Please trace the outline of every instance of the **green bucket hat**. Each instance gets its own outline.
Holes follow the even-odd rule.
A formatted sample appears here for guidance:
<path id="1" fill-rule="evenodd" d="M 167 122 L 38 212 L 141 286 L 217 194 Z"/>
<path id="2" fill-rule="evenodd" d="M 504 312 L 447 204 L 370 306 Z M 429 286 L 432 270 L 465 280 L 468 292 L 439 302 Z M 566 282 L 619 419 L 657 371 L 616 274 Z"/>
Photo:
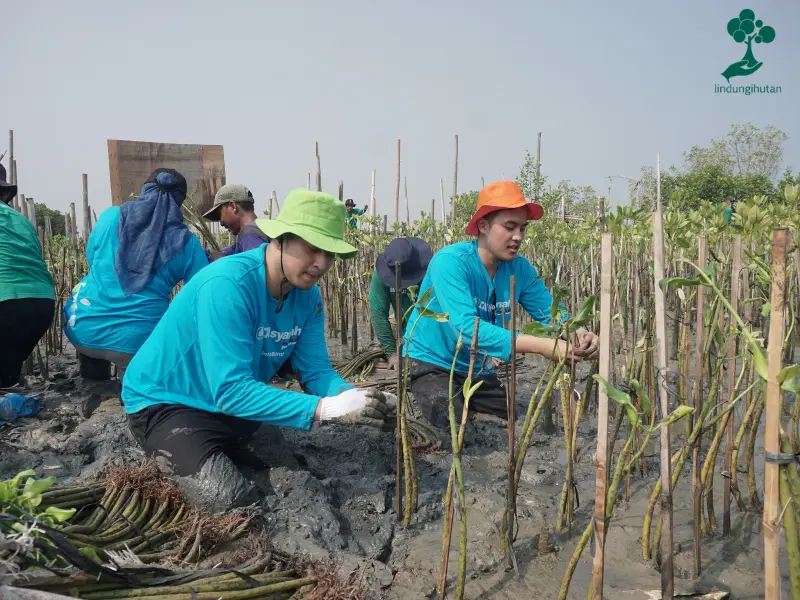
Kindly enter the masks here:
<path id="1" fill-rule="evenodd" d="M 344 258 L 349 258 L 357 254 L 357 249 L 344 241 L 346 212 L 345 205 L 329 194 L 298 188 L 290 192 L 285 199 L 277 217 L 273 219 L 257 219 L 256 224 L 269 238 L 273 239 L 287 233 L 295 234 L 311 245 Z"/>

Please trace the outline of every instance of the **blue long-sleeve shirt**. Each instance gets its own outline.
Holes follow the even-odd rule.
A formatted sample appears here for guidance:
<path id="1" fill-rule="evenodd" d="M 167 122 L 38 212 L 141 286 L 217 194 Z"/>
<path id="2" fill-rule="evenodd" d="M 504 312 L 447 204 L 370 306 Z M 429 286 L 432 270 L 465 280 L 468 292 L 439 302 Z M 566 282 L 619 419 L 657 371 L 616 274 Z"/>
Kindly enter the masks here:
<path id="1" fill-rule="evenodd" d="M 534 268 L 526 258 L 518 256 L 511 261 L 500 262 L 494 278 L 490 277 L 479 256 L 476 242 L 461 242 L 441 249 L 433 256 L 419 291 L 420 299 L 430 287 L 434 290 L 427 305 L 432 311 L 450 314 L 448 322 L 441 323 L 431 318 L 422 317 L 417 321 L 419 309 L 414 307 L 406 326 L 405 337 L 410 357 L 451 370 L 459 333 L 463 334 L 463 346 L 456 363 L 456 372 L 467 373 L 469 365 L 469 350 L 476 316 L 481 318 L 478 335 L 478 346 L 480 354 L 510 361 L 511 347 L 511 332 L 503 327 L 502 311 L 505 307 L 507 323 L 510 318 L 510 276 L 516 276 L 516 300 L 535 320 L 545 324 L 550 322 L 551 295 Z M 491 361 L 482 361 L 480 355 L 476 360 L 475 373 L 492 371 Z"/>
<path id="2" fill-rule="evenodd" d="M 208 262 L 199 240 L 193 235 L 182 251 L 171 258 L 141 291 L 126 297 L 119 283 L 115 270 L 115 259 L 119 243 L 117 227 L 120 216 L 120 207 L 111 207 L 101 213 L 88 239 L 86 254 L 89 272 L 73 289 L 71 298 L 65 303 L 63 312 L 65 333 L 72 342 L 88 348 L 135 354 L 153 330 L 169 306 L 171 292 L 180 281 L 189 282 Z"/>
<path id="3" fill-rule="evenodd" d="M 206 411 L 300 429 L 310 429 L 320 396 L 333 396 L 351 387 L 331 368 L 325 342 L 323 305 L 318 286 L 308 290 L 291 289 L 280 313 L 276 313 L 277 302 L 266 290 L 265 244 L 256 249 L 234 255 L 213 263 L 202 271 L 176 296 L 167 312 L 130 364 L 124 377 L 122 395 L 126 413 L 131 414 L 158 403 L 180 404 Z M 266 384 L 289 357 L 310 394 L 279 389 Z"/>

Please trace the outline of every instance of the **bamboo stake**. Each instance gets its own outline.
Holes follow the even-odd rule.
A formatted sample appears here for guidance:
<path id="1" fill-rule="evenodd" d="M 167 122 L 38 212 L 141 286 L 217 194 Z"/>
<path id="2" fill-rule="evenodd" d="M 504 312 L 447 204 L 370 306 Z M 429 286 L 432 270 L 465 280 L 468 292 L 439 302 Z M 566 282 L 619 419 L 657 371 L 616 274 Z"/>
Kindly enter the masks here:
<path id="1" fill-rule="evenodd" d="M 8 181 L 11 184 L 17 185 L 15 164 L 14 147 L 14 135 L 13 130 L 9 130 L 9 142 Z M 17 194 L 12 199 L 12 207 L 16 209 L 18 205 Z"/>
<path id="2" fill-rule="evenodd" d="M 441 213 L 442 223 L 446 225 L 447 221 L 447 217 L 445 207 L 444 195 L 443 178 L 440 178 L 440 191 Z"/>
<path id="3" fill-rule="evenodd" d="M 317 191 L 320 192 L 322 191 L 321 168 L 321 163 L 319 147 L 319 142 L 316 142 L 316 160 L 317 164 L 316 179 L 316 183 Z"/>
<path id="4" fill-rule="evenodd" d="M 510 316 L 511 338 L 511 370 L 508 394 L 507 419 L 508 437 L 508 479 L 507 502 L 507 517 L 506 521 L 508 525 L 506 532 L 507 536 L 507 563 L 509 567 L 514 567 L 513 544 L 516 519 L 516 507 L 515 466 L 515 437 L 516 415 L 516 330 L 517 326 L 516 285 L 515 275 L 510 277 Z M 505 318 L 502 323 L 505 327 Z"/>
<path id="5" fill-rule="evenodd" d="M 736 468 L 732 464 L 735 430 L 735 412 L 728 418 L 724 464 L 724 468 L 729 475 L 724 479 L 723 500 L 723 535 L 730 535 L 730 518 L 731 486 L 736 484 Z M 731 307 L 738 312 L 739 292 L 739 282 L 741 271 L 741 262 L 742 240 L 741 234 L 734 237 L 733 260 L 731 279 Z M 728 402 L 732 402 L 735 396 L 735 374 L 737 341 L 735 336 L 731 335 L 729 340 L 728 355 Z M 736 323 L 734 318 L 731 314 L 730 319 L 731 324 Z"/>
<path id="6" fill-rule="evenodd" d="M 375 191 L 376 179 L 376 170 L 373 169 L 372 172 L 371 186 L 370 197 L 371 215 L 369 215 L 373 217 L 377 215 L 376 207 Z M 373 226 L 373 234 L 374 232 L 374 224 Z"/>
<path id="7" fill-rule="evenodd" d="M 402 339 L 401 334 L 402 330 L 401 287 L 402 277 L 401 279 L 402 263 L 395 263 L 395 298 L 396 302 L 395 317 L 395 328 L 396 350 L 398 359 L 397 374 L 397 417 L 395 437 L 396 447 L 396 477 L 395 492 L 396 496 L 395 505 L 397 520 L 400 521 L 403 517 L 401 500 L 402 460 L 401 415 L 404 402 L 403 375 L 404 370 L 402 362 L 403 358 L 402 351 Z M 407 497 L 406 502 L 411 501 Z"/>
<path id="8" fill-rule="evenodd" d="M 667 349 L 664 293 L 658 282 L 664 278 L 664 244 L 663 211 L 660 190 L 660 158 L 657 153 L 657 205 L 653 220 L 654 293 L 656 327 L 655 360 L 658 375 L 657 379 L 662 419 L 670 414 L 666 380 L 667 368 Z M 665 426 L 661 428 L 660 463 L 662 535 L 661 570 L 661 582 L 662 600 L 672 600 L 674 593 L 673 532 L 673 508 L 672 499 L 670 427 Z"/>
<path id="9" fill-rule="evenodd" d="M 404 175 L 403 180 L 404 196 L 405 207 L 407 216 L 406 223 L 410 228 L 410 217 L 408 200 L 407 185 L 407 179 Z"/>
<path id="10" fill-rule="evenodd" d="M 88 196 L 88 176 L 85 172 L 82 176 L 82 202 L 83 218 L 82 233 L 84 244 L 86 244 L 89 235 L 90 225 L 89 203 Z"/>
<path id="11" fill-rule="evenodd" d="M 452 200 L 451 212 L 453 221 L 455 220 L 455 203 L 457 196 L 458 165 L 458 135 L 456 134 L 454 139 L 455 141 L 454 171 L 453 187 Z"/>
<path id="12" fill-rule="evenodd" d="M 701 571 L 701 512 L 702 508 L 701 501 L 702 491 L 700 453 L 702 442 L 702 430 L 696 439 L 692 452 L 692 471 L 694 550 L 694 577 L 699 578 Z M 699 418 L 702 412 L 703 400 L 703 378 L 704 317 L 704 305 L 705 295 L 703 286 L 698 286 L 697 291 L 696 337 L 695 352 L 695 375 L 693 401 L 695 410 L 694 418 Z M 699 240 L 699 251 L 698 266 L 702 269 L 706 269 L 707 253 L 707 239 L 704 235 Z"/>
<path id="13" fill-rule="evenodd" d="M 781 595 L 781 580 L 779 568 L 779 476 L 779 465 L 768 457 L 780 452 L 780 419 L 782 392 L 777 377 L 782 365 L 782 345 L 784 333 L 784 320 L 786 253 L 788 228 L 775 228 L 772 237 L 772 260 L 768 354 L 768 375 L 765 408 L 765 426 L 764 441 L 765 463 L 763 528 L 764 532 L 765 600 L 778 600 Z"/>
<path id="14" fill-rule="evenodd" d="M 17 162 L 15 158 L 10 164 L 13 174 L 14 184 L 18 186 L 18 179 Z M 14 204 L 14 208 L 18 211 L 20 210 L 19 205 L 19 199 L 17 195 L 15 195 L 13 200 Z"/>
<path id="15" fill-rule="evenodd" d="M 396 143 L 396 182 L 395 205 L 395 223 L 399 222 L 399 207 L 400 191 L 401 157 L 401 142 L 399 138 Z"/>
<path id="16" fill-rule="evenodd" d="M 602 600 L 603 592 L 605 525 L 607 481 L 608 407 L 608 395 L 605 386 L 599 386 L 597 445 L 595 462 L 596 468 L 594 524 L 595 536 L 595 550 L 592 575 L 592 600 Z M 612 233 L 603 233 L 601 244 L 601 288 L 599 345 L 600 343 L 599 374 L 608 382 L 611 362 L 611 278 L 613 254 L 612 247 Z"/>

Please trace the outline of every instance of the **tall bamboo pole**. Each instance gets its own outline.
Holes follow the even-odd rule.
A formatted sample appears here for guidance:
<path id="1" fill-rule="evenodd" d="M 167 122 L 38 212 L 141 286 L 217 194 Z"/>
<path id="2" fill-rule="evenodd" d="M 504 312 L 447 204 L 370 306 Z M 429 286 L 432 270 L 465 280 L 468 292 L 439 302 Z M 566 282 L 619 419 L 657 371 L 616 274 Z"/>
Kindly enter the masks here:
<path id="1" fill-rule="evenodd" d="M 664 244 L 663 211 L 660 189 L 660 158 L 657 153 L 657 205 L 653 220 L 654 298 L 656 326 L 655 357 L 659 397 L 662 419 L 669 414 L 669 400 L 666 380 L 667 366 L 666 316 L 664 292 L 658 283 L 664 278 Z M 660 437 L 661 515 L 662 519 L 661 558 L 661 582 L 662 600 L 672 600 L 674 593 L 673 530 L 673 507 L 671 477 L 671 457 L 670 426 L 661 427 Z"/>
<path id="2" fill-rule="evenodd" d="M 371 212 L 370 216 L 374 217 L 377 213 L 376 208 L 375 189 L 376 181 L 376 170 L 373 169 L 372 172 L 371 186 L 370 195 L 370 200 Z"/>
<path id="3" fill-rule="evenodd" d="M 602 600 L 603 596 L 604 555 L 607 482 L 608 410 L 608 396 L 605 386 L 599 386 L 598 403 L 598 420 L 596 457 L 595 508 L 594 513 L 595 547 L 592 576 L 592 600 Z M 612 245 L 612 233 L 603 233 L 601 244 L 601 289 L 600 312 L 600 340 L 599 375 L 608 381 L 611 364 L 611 313 L 612 309 L 611 286 L 611 278 L 613 254 Z"/>
<path id="4" fill-rule="evenodd" d="M 402 311 L 401 307 L 402 263 L 395 263 L 395 298 L 396 302 L 395 317 L 395 332 L 397 360 L 397 396 L 395 441 L 396 445 L 396 464 L 395 507 L 397 520 L 401 521 L 403 517 L 401 495 L 402 467 L 403 469 L 402 453 L 401 424 L 404 395 L 403 382 L 404 363 L 402 353 Z M 409 497 L 405 501 L 410 502 Z"/>
<path id="5" fill-rule="evenodd" d="M 399 138 L 396 143 L 396 182 L 395 205 L 395 223 L 399 222 L 399 210 L 400 188 L 401 164 L 401 142 Z"/>
<path id="6" fill-rule="evenodd" d="M 765 409 L 765 423 L 764 444 L 765 458 L 763 529 L 764 533 L 765 600 L 778 600 L 781 596 L 781 580 L 779 568 L 779 531 L 781 526 L 778 520 L 780 511 L 779 498 L 779 465 L 768 457 L 780 453 L 780 419 L 782 392 L 777 377 L 782 365 L 782 347 L 784 332 L 784 318 L 786 255 L 788 228 L 775 228 L 772 237 L 772 254 L 770 312 L 768 350 L 768 376 Z"/>
<path id="7" fill-rule="evenodd" d="M 404 175 L 403 179 L 404 193 L 404 199 L 406 212 L 407 216 L 406 223 L 410 228 L 410 216 L 408 199 L 407 186 L 407 179 Z"/>
<path id="8" fill-rule="evenodd" d="M 9 141 L 8 182 L 17 186 L 15 166 L 14 145 L 14 137 L 13 130 L 9 130 Z M 12 200 L 12 207 L 17 209 L 17 196 L 16 193 Z"/>
<path id="9" fill-rule="evenodd" d="M 702 442 L 702 431 L 697 437 L 692 452 L 692 472 L 694 547 L 694 577 L 699 578 L 701 571 L 701 531 L 702 507 L 701 503 L 702 491 L 700 454 Z M 693 418 L 700 418 L 703 404 L 703 365 L 704 325 L 704 310 L 705 290 L 704 286 L 698 286 L 697 293 L 696 335 L 695 356 L 695 371 L 693 401 L 695 410 Z M 702 269 L 706 269 L 708 239 L 702 235 L 699 239 L 699 251 L 698 266 Z"/>
<path id="10" fill-rule="evenodd" d="M 452 204 L 451 208 L 453 221 L 455 218 L 455 201 L 458 194 L 457 190 L 458 174 L 458 135 L 456 134 L 454 138 L 455 145 L 454 152 L 454 176 L 453 183 Z"/>
<path id="11" fill-rule="evenodd" d="M 507 418 L 508 438 L 508 472 L 507 525 L 507 563 L 509 567 L 514 567 L 513 550 L 513 545 L 516 517 L 515 456 L 515 442 L 516 408 L 517 403 L 516 394 L 516 330 L 517 326 L 516 285 L 516 278 L 512 275 L 510 279 L 510 318 L 511 340 L 511 372 L 508 393 Z M 505 328 L 505 319 L 502 324 Z"/>
<path id="12" fill-rule="evenodd" d="M 14 184 L 19 187 L 18 178 L 17 162 L 15 158 L 10 164 L 13 175 Z M 13 200 L 14 204 L 14 208 L 19 211 L 20 210 L 19 203 L 19 199 L 17 195 L 15 195 Z"/>
<path id="13" fill-rule="evenodd" d="M 316 161 L 317 165 L 316 176 L 316 183 L 317 191 L 320 192 L 322 191 L 321 168 L 321 163 L 319 147 L 319 142 L 316 142 Z"/>
<path id="14" fill-rule="evenodd" d="M 443 178 L 440 178 L 440 191 L 441 213 L 442 222 L 445 226 L 447 222 L 447 218 L 445 206 L 444 195 Z"/>
<path id="15" fill-rule="evenodd" d="M 723 535 L 728 535 L 730 531 L 730 518 L 731 486 L 736 482 L 736 469 L 732 464 L 735 430 L 734 424 L 735 418 L 735 411 L 730 416 L 727 424 L 726 443 L 724 461 L 724 468 L 729 475 L 724 479 L 723 500 Z M 738 314 L 739 294 L 739 283 L 741 272 L 741 262 L 742 240 L 741 234 L 734 237 L 733 260 L 731 279 L 731 306 Z M 728 350 L 728 402 L 732 402 L 735 396 L 736 346 L 736 336 L 730 335 Z M 730 319 L 731 324 L 736 322 L 731 314 Z"/>
<path id="16" fill-rule="evenodd" d="M 90 225 L 89 203 L 88 194 L 88 176 L 85 172 L 82 176 L 82 204 L 83 216 L 82 233 L 84 244 L 86 244 L 89 235 Z"/>

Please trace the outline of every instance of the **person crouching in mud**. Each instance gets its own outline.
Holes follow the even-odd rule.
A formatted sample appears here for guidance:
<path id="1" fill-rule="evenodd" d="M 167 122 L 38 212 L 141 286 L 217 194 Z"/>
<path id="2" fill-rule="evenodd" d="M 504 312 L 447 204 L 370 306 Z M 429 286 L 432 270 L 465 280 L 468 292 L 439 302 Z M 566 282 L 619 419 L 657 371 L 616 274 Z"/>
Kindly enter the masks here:
<path id="1" fill-rule="evenodd" d="M 176 296 L 161 321 L 131 362 L 123 382 L 122 396 L 131 432 L 148 455 L 166 458 L 184 491 L 215 512 L 258 501 L 257 488 L 239 471 L 238 466 L 266 467 L 245 448 L 261 423 L 307 430 L 316 422 L 325 422 L 382 427 L 395 399 L 376 390 L 360 390 L 346 383 L 331 367 L 325 343 L 323 305 L 317 283 L 332 266 L 335 256 L 350 258 L 357 251 L 344 241 L 345 207 L 329 194 L 297 189 L 288 194 L 277 220 L 258 219 L 257 223 L 271 240 L 269 244 L 215 261 L 192 279 Z M 279 389 L 266 384 L 279 366 L 290 356 L 307 393 Z"/>
<path id="2" fill-rule="evenodd" d="M 373 329 L 386 358 L 384 366 L 391 370 L 398 368 L 397 342 L 395 338 L 394 327 L 389 317 L 390 309 L 394 311 L 394 319 L 403 319 L 413 303 L 408 288 L 419 284 L 423 279 L 432 256 L 432 249 L 427 242 L 419 238 L 396 238 L 389 243 L 377 259 L 371 282 L 369 296 L 370 318 Z M 396 266 L 401 263 L 401 282 L 400 309 L 396 305 Z M 401 329 L 406 328 L 404 319 L 401 323 Z"/>
<path id="3" fill-rule="evenodd" d="M 548 323 L 550 319 L 551 295 L 528 260 L 518 254 L 527 223 L 542 218 L 543 210 L 539 204 L 527 202 L 520 187 L 512 181 L 500 181 L 488 185 L 479 192 L 477 209 L 466 228 L 466 233 L 478 237 L 477 241 L 453 244 L 438 251 L 431 261 L 419 291 L 420 298 L 432 286 L 432 301 L 427 305 L 431 310 L 449 314 L 449 322 L 441 323 L 433 319 L 422 318 L 417 322 L 418 308 L 414 309 L 408 320 L 405 343 L 409 344 L 409 377 L 413 403 L 423 418 L 436 427 L 443 428 L 449 426 L 448 405 L 449 378 L 459 334 L 463 336 L 463 346 L 456 360 L 453 389 L 462 390 L 469 366 L 469 351 L 476 317 L 481 318 L 477 343 L 479 355 L 474 368 L 473 381 L 484 381 L 470 401 L 470 412 L 490 413 L 507 420 L 506 389 L 493 370 L 497 361 L 509 361 L 511 353 L 511 332 L 502 325 L 502 309 L 510 310 L 510 276 L 516 276 L 516 300 L 537 322 Z M 526 335 L 516 337 L 516 352 L 533 353 L 557 360 L 566 349 L 566 342 Z M 576 333 L 576 343 L 569 346 L 569 360 L 595 359 L 599 352 L 597 335 L 582 329 Z M 461 392 L 455 397 L 456 415 L 461 415 Z M 416 326 L 409 340 L 409 330 L 416 321 Z"/>

